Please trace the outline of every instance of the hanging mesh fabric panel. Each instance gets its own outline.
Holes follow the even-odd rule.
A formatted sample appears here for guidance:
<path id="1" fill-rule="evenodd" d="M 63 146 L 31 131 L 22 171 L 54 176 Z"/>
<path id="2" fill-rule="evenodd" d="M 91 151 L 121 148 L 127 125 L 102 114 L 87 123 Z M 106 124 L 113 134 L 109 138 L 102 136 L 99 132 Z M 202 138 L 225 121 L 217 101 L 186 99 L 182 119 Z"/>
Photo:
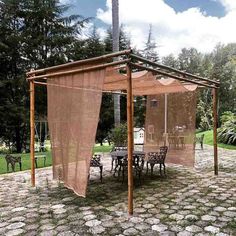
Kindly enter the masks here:
<path id="1" fill-rule="evenodd" d="M 145 141 L 144 150 L 147 152 L 157 152 L 160 150 L 160 146 L 164 145 L 168 146 L 168 151 L 166 161 L 168 163 L 180 164 L 186 166 L 193 167 L 195 159 L 195 150 L 194 146 L 195 136 L 196 103 L 196 92 L 185 92 L 181 93 L 176 93 L 156 95 L 147 96 L 146 116 L 145 125 Z M 165 111 L 167 112 L 165 117 Z"/>
<path id="2" fill-rule="evenodd" d="M 56 179 L 61 179 L 64 183 L 65 186 L 73 190 L 77 195 L 82 196 L 86 195 L 87 184 L 90 165 L 90 159 L 92 155 L 92 150 L 94 145 L 97 126 L 98 122 L 101 103 L 103 83 L 105 74 L 105 70 L 101 70 L 91 71 L 90 72 L 65 75 L 52 78 L 47 80 L 48 102 L 48 119 L 50 136 L 52 148 L 53 166 L 53 177 Z"/>

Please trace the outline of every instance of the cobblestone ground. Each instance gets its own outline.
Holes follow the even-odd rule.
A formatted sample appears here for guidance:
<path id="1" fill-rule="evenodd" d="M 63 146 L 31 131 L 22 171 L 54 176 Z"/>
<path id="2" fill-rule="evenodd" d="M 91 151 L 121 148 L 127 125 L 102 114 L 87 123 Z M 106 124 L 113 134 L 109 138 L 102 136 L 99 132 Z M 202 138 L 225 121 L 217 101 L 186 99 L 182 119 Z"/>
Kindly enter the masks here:
<path id="1" fill-rule="evenodd" d="M 105 171 L 103 185 L 99 181 L 98 171 L 92 170 L 90 183 L 88 189 L 88 194 L 86 199 L 78 197 L 52 178 L 51 168 L 37 169 L 37 188 L 30 188 L 30 175 L 29 171 L 12 174 L 1 175 L 0 202 L 0 235 L 58 235 L 62 236 L 79 235 L 174 235 L 182 236 L 197 235 L 215 235 L 219 236 L 236 235 L 236 151 L 220 150 L 220 173 L 218 177 L 214 176 L 211 170 L 212 162 L 212 148 L 205 146 L 205 150 L 197 150 L 197 160 L 196 171 L 179 166 L 168 165 L 166 177 L 160 177 L 156 169 L 154 177 L 143 175 L 143 180 L 141 185 L 136 181 L 134 194 L 135 204 L 133 217 L 127 217 L 127 185 L 123 184 L 110 174 L 110 158 L 106 154 L 103 158 Z"/>

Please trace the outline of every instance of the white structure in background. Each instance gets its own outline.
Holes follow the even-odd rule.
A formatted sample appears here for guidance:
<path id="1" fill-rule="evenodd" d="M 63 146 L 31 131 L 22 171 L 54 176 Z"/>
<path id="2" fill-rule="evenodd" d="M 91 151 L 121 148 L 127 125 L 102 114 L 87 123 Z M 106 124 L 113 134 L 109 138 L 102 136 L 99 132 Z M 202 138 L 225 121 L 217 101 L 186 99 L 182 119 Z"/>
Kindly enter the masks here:
<path id="1" fill-rule="evenodd" d="M 134 145 L 143 145 L 144 143 L 144 135 L 145 129 L 143 128 L 134 128 Z"/>

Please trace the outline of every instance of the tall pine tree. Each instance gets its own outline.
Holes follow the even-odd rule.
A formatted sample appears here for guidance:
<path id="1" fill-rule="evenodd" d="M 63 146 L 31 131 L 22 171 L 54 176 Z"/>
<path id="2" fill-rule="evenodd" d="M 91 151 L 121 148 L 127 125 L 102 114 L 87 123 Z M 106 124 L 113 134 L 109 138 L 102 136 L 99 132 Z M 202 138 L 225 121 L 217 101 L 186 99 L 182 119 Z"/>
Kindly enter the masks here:
<path id="1" fill-rule="evenodd" d="M 153 31 L 151 23 L 149 26 L 149 31 L 147 41 L 144 48 L 142 52 L 142 55 L 146 58 L 155 62 L 156 62 L 160 59 L 159 58 L 157 51 L 157 47 L 156 43 L 153 38 Z"/>
<path id="2" fill-rule="evenodd" d="M 64 17 L 64 13 L 68 7 L 60 5 L 59 1 L 53 0 L 30 0 L 26 1 L 22 0 L 2 0 L 0 3 L 0 105 L 1 139 L 19 153 L 27 142 L 29 128 L 28 126 L 29 122 L 28 109 L 29 103 L 28 88 L 28 84 L 25 79 L 25 74 L 31 67 L 36 69 L 61 63 L 70 60 L 72 48 L 78 32 L 87 20 L 77 16 Z M 36 111 L 38 115 L 46 114 L 46 93 L 45 88 L 37 89 Z"/>

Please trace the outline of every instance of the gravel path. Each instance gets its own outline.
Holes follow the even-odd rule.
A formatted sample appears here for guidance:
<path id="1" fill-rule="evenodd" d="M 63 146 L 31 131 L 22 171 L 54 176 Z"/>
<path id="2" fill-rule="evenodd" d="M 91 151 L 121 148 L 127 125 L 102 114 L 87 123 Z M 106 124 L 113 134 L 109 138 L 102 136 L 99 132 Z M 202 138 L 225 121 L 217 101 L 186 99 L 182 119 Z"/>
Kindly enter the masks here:
<path id="1" fill-rule="evenodd" d="M 62 236 L 79 235 L 166 235 L 190 236 L 194 235 L 201 236 L 214 235 L 219 236 L 236 235 L 236 151 L 219 149 L 219 156 L 220 172 L 218 177 L 214 176 L 212 171 L 213 161 L 213 147 L 205 146 L 203 150 L 196 150 L 196 169 L 193 170 L 175 165 L 167 165 L 167 177 L 160 177 L 157 169 L 153 178 L 143 175 L 142 186 L 135 181 L 134 202 L 134 216 L 128 217 L 127 212 L 127 184 L 123 184 L 110 174 L 110 158 L 107 154 L 103 156 L 104 170 L 104 184 L 99 183 L 99 174 L 96 168 L 92 170 L 86 199 L 78 197 L 69 190 L 63 187 L 58 181 L 52 180 L 51 168 L 38 169 L 36 172 L 37 188 L 30 188 L 30 171 L 25 171 L 12 174 L 1 175 L 0 202 L 0 235 L 58 235 Z"/>

